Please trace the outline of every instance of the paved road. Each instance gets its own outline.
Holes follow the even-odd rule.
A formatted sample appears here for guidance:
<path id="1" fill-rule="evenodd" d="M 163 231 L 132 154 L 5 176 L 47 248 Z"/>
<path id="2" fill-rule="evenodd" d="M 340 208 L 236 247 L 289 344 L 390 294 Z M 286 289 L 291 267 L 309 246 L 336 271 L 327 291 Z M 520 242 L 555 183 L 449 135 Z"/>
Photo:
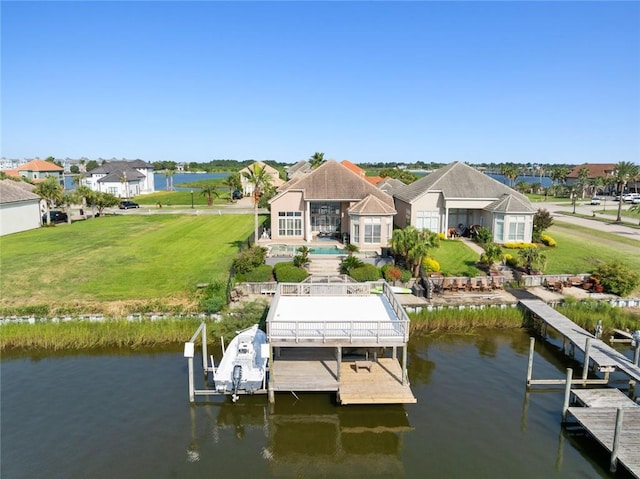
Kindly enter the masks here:
<path id="1" fill-rule="evenodd" d="M 537 202 L 532 204 L 537 208 L 546 209 L 551 212 L 553 217 L 559 221 L 595 229 L 635 239 L 640 240 L 640 227 L 636 228 L 615 223 L 616 216 L 612 215 L 604 215 L 596 212 L 602 210 L 603 205 L 595 206 L 583 202 L 576 204 L 576 214 L 591 215 L 595 212 L 600 219 L 605 218 L 609 221 L 602 221 L 579 217 L 575 217 L 571 214 L 562 214 L 561 211 L 568 212 L 573 212 L 573 205 L 567 204 L 560 204 L 549 202 Z M 618 203 L 608 198 L 606 204 L 609 209 L 617 207 Z M 629 204 L 622 207 L 627 209 Z"/>

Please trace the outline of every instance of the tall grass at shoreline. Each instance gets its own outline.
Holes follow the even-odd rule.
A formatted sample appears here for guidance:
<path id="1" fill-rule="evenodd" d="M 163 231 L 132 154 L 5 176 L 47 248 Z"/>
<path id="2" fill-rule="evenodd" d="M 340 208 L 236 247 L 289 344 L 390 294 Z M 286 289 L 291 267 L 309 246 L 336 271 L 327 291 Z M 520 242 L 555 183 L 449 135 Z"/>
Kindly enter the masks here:
<path id="1" fill-rule="evenodd" d="M 446 332 L 471 333 L 478 329 L 516 329 L 523 326 L 523 311 L 519 308 L 494 308 L 474 309 L 466 308 L 461 310 L 451 308 L 428 311 L 424 310 L 418 313 L 410 313 L 411 327 L 411 333 L 419 333 L 426 334 Z"/>

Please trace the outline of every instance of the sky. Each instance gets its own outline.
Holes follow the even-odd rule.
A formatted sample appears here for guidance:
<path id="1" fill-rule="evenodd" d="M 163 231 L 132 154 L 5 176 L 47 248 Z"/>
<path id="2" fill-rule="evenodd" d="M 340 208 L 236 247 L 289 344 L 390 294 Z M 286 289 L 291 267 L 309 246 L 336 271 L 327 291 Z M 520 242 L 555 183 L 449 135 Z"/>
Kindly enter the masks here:
<path id="1" fill-rule="evenodd" d="M 214 159 L 265 160 L 293 163 L 322 151 L 326 158 L 364 162 L 572 163 L 640 163 L 640 2 L 520 1 L 315 2 L 311 1 L 214 2 L 128 1 L 40 2 L 0 1 L 1 51 L 1 156 L 8 158 L 138 158 L 147 161 L 206 162 Z"/>

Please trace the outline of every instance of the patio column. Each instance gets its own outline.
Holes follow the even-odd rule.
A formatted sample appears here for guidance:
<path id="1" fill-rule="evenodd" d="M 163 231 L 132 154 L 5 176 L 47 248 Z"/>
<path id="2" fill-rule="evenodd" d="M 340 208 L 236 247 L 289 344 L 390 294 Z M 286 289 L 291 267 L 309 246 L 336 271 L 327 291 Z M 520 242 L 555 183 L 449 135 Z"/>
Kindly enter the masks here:
<path id="1" fill-rule="evenodd" d="M 305 238 L 304 238 L 307 242 L 311 242 L 311 235 L 312 237 L 311 231 L 310 210 L 310 201 L 306 201 L 305 223 Z"/>
<path id="2" fill-rule="evenodd" d="M 446 236 L 448 234 L 449 216 L 449 209 L 447 206 L 445 209 L 445 217 L 444 232 Z"/>

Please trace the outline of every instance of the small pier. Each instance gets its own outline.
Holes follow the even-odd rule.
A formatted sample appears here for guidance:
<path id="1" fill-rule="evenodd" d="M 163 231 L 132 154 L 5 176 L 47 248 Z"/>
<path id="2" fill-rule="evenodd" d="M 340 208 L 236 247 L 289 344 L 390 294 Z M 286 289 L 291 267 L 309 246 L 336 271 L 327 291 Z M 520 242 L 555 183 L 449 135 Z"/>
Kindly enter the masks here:
<path id="1" fill-rule="evenodd" d="M 610 458 L 610 470 L 615 472 L 619 464 L 625 467 L 635 478 L 640 477 L 640 407 L 633 401 L 619 390 L 611 388 L 605 389 L 571 389 L 570 394 L 578 406 L 566 407 L 563 413 L 566 426 L 571 417 L 611 454 Z M 564 404 L 569 404 L 567 399 Z"/>

